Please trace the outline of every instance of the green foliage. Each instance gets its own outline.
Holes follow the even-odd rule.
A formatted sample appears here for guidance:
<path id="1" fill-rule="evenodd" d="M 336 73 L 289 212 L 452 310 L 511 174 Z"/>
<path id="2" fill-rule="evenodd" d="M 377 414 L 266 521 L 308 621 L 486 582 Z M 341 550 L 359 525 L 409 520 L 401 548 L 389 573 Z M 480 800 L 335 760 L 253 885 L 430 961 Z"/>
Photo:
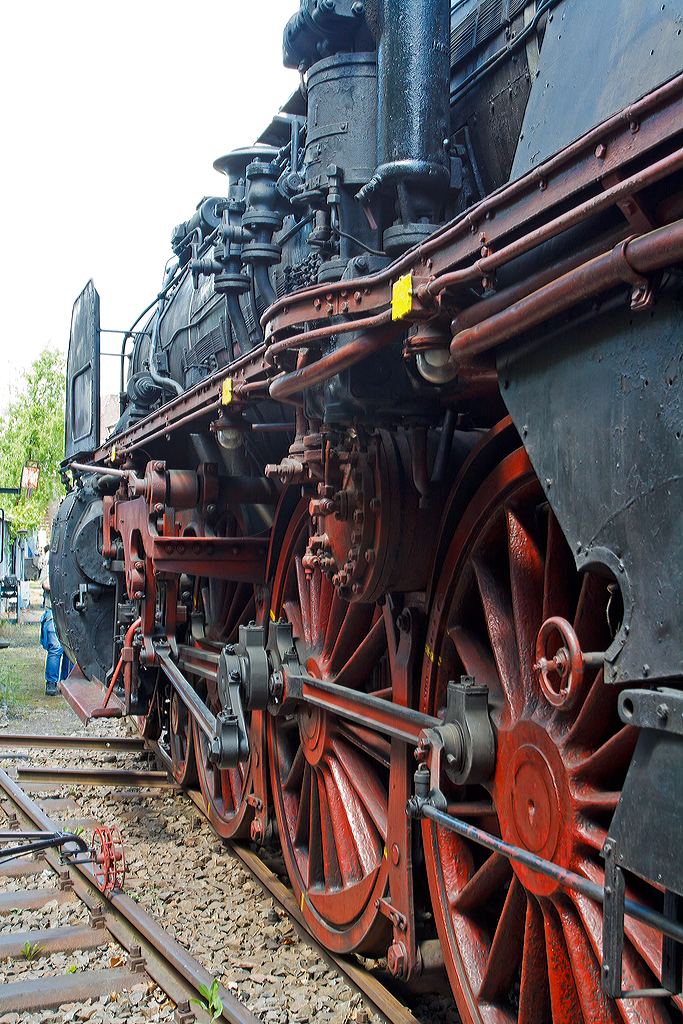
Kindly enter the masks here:
<path id="1" fill-rule="evenodd" d="M 204 1009 L 209 1015 L 210 1024 L 219 1018 L 223 1010 L 223 1005 L 218 993 L 219 986 L 218 979 L 214 977 L 210 989 L 202 983 L 199 984 L 199 992 L 204 998 L 203 1000 L 193 999 L 189 1001 L 195 1003 Z"/>
<path id="2" fill-rule="evenodd" d="M 32 947 L 29 941 L 27 939 L 22 951 L 25 958 L 30 961 L 36 958 L 39 952 L 46 948 L 37 942 Z"/>
<path id="3" fill-rule="evenodd" d="M 40 463 L 40 476 L 38 488 L 28 498 L 24 495 L 3 495 L 3 505 L 11 520 L 10 529 L 13 534 L 22 529 L 31 530 L 37 528 L 44 516 L 50 501 L 62 494 L 63 490 L 59 477 L 59 466 L 64 454 L 65 361 L 59 352 L 46 347 L 28 370 L 24 371 L 19 385 L 13 392 L 8 408 L 0 418 L 0 486 L 11 487 L 19 486 L 22 469 L 28 458 Z"/>
<path id="4" fill-rule="evenodd" d="M 68 974 L 74 974 L 78 970 L 78 966 L 75 962 L 66 969 L 65 973 Z"/>
<path id="5" fill-rule="evenodd" d="M 0 664 L 0 705 L 8 709 L 14 708 L 18 701 L 18 692 L 19 682 L 16 676 L 16 671 L 13 666 L 6 667 L 4 664 Z"/>

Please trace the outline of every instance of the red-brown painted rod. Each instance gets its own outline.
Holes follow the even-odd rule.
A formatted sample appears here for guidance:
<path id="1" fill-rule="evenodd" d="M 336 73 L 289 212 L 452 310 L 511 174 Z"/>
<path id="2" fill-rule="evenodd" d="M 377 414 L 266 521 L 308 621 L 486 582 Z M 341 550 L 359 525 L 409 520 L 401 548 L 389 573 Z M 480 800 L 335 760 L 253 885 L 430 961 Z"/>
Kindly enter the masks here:
<path id="1" fill-rule="evenodd" d="M 540 324 L 549 318 L 624 282 L 635 283 L 635 275 L 642 275 L 681 261 L 683 257 L 683 219 L 617 246 L 607 254 L 600 256 L 565 274 L 500 312 L 470 327 L 458 331 L 458 317 L 453 322 L 456 332 L 450 346 L 451 353 L 456 360 L 479 354 Z"/>

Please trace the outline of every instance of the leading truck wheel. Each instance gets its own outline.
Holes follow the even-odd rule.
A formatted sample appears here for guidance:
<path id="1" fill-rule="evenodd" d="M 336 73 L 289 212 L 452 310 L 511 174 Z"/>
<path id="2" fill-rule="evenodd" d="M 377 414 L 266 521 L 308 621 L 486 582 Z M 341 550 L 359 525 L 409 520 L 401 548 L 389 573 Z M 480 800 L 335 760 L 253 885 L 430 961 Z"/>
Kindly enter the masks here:
<path id="1" fill-rule="evenodd" d="M 457 787 L 443 778 L 444 792 L 452 813 L 507 841 L 603 884 L 603 862 L 600 854 L 634 747 L 637 730 L 621 724 L 616 707 L 619 687 L 604 685 L 602 669 L 586 667 L 571 699 L 557 701 L 557 679 L 551 691 L 537 666 L 537 640 L 557 645 L 543 623 L 553 616 L 571 625 L 582 651 L 604 651 L 611 641 L 610 579 L 592 574 L 578 575 L 569 549 L 522 448 L 505 459 L 483 484 L 463 515 L 448 551 L 433 602 L 421 688 L 423 712 L 444 715 L 448 682 L 466 674 L 487 685 L 498 742 L 494 776 L 483 786 Z M 432 902 L 449 975 L 461 1016 L 467 1024 L 574 1024 L 602 1022 L 669 1022 L 666 1001 L 644 999 L 615 1001 L 604 996 L 600 984 L 602 907 L 589 899 L 425 820 L 423 834 Z M 661 936 L 626 917 L 622 986 L 625 990 L 660 987 Z M 661 910 L 661 894 L 629 875 L 631 895 Z"/>
<path id="2" fill-rule="evenodd" d="M 313 934 L 323 945 L 337 952 L 386 950 L 386 919 L 380 918 L 376 903 L 384 894 L 387 882 L 386 846 L 390 743 L 372 731 L 330 715 L 303 702 L 294 711 L 270 717 L 268 732 L 272 793 L 285 862 L 297 900 Z M 294 636 L 304 644 L 306 671 L 323 679 L 343 681 L 345 686 L 385 691 L 389 685 L 385 633 L 380 608 L 366 604 L 350 604 L 341 598 L 318 568 L 308 577 L 302 565 L 309 529 L 308 501 L 301 502 L 286 533 L 273 587 L 273 616 L 292 623 Z M 370 632 L 372 651 L 358 649 Z"/>

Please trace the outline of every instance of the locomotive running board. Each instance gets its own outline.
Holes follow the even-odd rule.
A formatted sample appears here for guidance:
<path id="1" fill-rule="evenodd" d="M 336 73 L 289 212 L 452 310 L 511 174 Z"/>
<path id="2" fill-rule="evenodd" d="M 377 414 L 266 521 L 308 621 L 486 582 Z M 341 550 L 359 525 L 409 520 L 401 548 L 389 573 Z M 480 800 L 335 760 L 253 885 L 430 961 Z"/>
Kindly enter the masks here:
<path id="1" fill-rule="evenodd" d="M 95 678 L 88 680 L 76 665 L 66 680 L 61 681 L 61 692 L 75 713 L 86 727 L 93 716 L 93 712 L 97 709 L 102 707 L 106 692 L 101 682 Z M 124 712 L 124 706 L 113 692 L 109 699 L 108 709 L 110 713 L 107 717 L 121 717 Z"/>

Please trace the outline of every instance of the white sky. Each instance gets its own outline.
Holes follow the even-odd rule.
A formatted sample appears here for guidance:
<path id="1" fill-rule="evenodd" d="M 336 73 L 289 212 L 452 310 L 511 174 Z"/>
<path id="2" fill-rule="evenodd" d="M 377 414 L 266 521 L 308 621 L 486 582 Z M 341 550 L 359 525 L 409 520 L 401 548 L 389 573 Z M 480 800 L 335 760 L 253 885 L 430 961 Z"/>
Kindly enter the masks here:
<path id="1" fill-rule="evenodd" d="M 298 8 L 298 0 L 202 0 L 201 4 L 168 0 L 7 0 L 0 15 L 0 201 L 2 205 L 0 259 L 0 410 L 7 404 L 8 387 L 48 343 L 67 351 L 72 303 L 91 276 L 101 297 L 101 327 L 126 329 L 159 290 L 173 226 L 189 217 L 202 195 L 225 194 L 226 178 L 212 169 L 212 160 L 232 149 L 251 144 L 298 85 L 298 75 L 282 68 L 281 43 L 284 24 Z M 102 358 L 103 392 L 118 391 L 118 359 Z M 102 334 L 102 351 L 120 350 L 121 336 Z"/>

